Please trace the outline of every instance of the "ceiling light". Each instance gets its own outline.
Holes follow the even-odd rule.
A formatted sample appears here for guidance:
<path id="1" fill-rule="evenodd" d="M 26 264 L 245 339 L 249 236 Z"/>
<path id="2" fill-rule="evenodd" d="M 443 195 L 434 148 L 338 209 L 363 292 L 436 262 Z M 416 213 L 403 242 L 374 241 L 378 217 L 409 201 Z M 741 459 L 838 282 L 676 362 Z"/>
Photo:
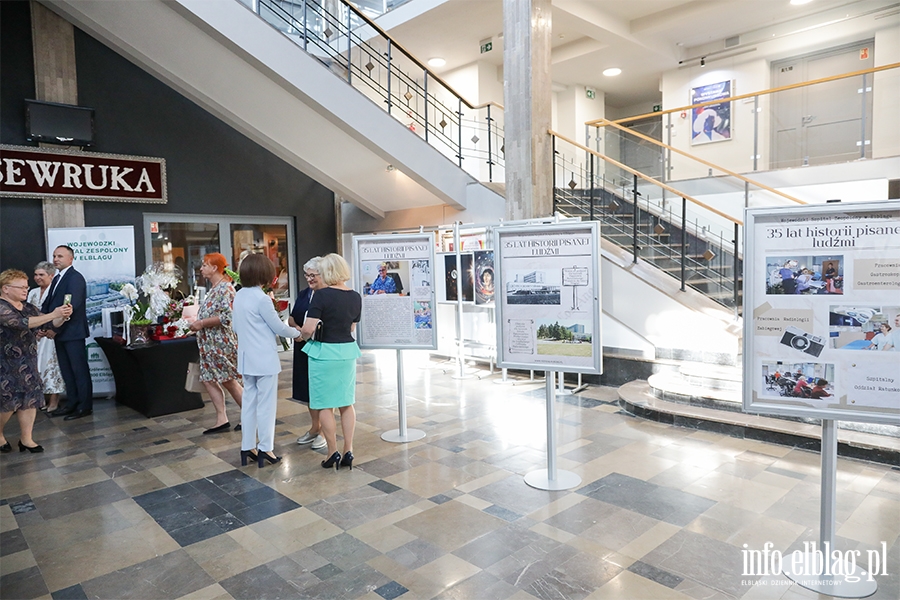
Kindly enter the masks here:
<path id="1" fill-rule="evenodd" d="M 790 4 L 793 5 L 797 6 L 806 4 L 812 2 L 812 0 L 790 0 Z"/>
<path id="2" fill-rule="evenodd" d="M 445 66 L 446 62 L 444 58 L 438 57 L 433 57 L 427 61 L 429 66 L 434 67 L 440 67 Z"/>
<path id="3" fill-rule="evenodd" d="M 602 72 L 603 75 L 609 77 L 616 76 L 618 75 L 622 72 L 620 68 L 608 68 Z"/>

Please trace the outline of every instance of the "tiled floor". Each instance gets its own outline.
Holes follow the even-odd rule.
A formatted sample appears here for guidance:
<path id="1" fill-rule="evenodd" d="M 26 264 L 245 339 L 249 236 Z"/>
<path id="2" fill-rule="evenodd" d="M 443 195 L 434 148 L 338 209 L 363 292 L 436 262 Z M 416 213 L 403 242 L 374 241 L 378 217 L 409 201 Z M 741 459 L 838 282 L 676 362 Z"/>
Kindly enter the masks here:
<path id="1" fill-rule="evenodd" d="M 455 380 L 418 354 L 407 353 L 408 425 L 426 431 L 426 438 L 406 445 L 383 442 L 380 433 L 397 427 L 395 352 L 367 352 L 360 361 L 354 470 L 335 472 L 318 466 L 325 453 L 294 444 L 309 424 L 305 407 L 289 400 L 290 370 L 281 376 L 276 452 L 285 458 L 280 466 L 239 467 L 240 434 L 201 435 L 213 420 L 212 407 L 149 420 L 109 401 L 97 401 L 93 417 L 69 422 L 39 416 L 34 437 L 47 448 L 43 455 L 12 453 L 0 457 L 0 592 L 1 598 L 277 599 L 559 599 L 606 598 L 785 599 L 818 597 L 780 576 L 743 576 L 744 547 L 760 550 L 767 541 L 786 553 L 818 537 L 819 456 L 807 451 L 645 421 L 620 413 L 614 388 L 593 387 L 558 402 L 558 467 L 579 474 L 583 483 L 571 491 L 545 492 L 525 486 L 523 474 L 546 466 L 544 389 L 541 384 L 497 385 L 490 379 Z M 887 575 L 879 575 L 876 598 L 900 598 L 900 471 L 884 465 L 840 459 L 837 498 L 837 548 L 843 552 L 887 549 Z M 12 419 L 6 435 L 15 444 L 18 437 Z M 235 405 L 228 404 L 233 424 L 239 417 Z"/>

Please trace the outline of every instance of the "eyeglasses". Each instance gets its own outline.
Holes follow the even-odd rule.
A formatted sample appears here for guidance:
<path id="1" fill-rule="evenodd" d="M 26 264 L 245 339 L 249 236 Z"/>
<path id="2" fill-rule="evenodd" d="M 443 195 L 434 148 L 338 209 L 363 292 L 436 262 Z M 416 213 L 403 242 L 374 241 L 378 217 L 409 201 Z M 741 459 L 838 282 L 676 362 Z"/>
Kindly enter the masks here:
<path id="1" fill-rule="evenodd" d="M 319 274 L 317 273 L 305 273 L 305 277 L 308 279 L 313 279 L 319 276 Z"/>

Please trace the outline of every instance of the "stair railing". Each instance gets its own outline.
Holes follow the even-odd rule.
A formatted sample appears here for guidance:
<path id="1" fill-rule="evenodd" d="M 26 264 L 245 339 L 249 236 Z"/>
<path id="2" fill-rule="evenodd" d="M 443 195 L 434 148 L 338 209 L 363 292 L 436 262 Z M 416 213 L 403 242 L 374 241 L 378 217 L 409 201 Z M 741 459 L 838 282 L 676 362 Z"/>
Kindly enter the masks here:
<path id="1" fill-rule="evenodd" d="M 470 103 L 356 7 L 345 0 L 336 0 L 327 3 L 316 0 L 238 0 L 373 101 L 382 106 L 387 112 L 478 180 L 491 182 L 504 180 L 503 106 L 493 102 L 477 105 Z"/>
<path id="2" fill-rule="evenodd" d="M 569 216 L 575 216 L 600 221 L 601 236 L 631 251 L 633 263 L 640 258 L 660 268 L 680 281 L 681 290 L 691 287 L 740 314 L 742 269 L 740 244 L 742 220 L 597 151 L 586 147 L 558 133 L 551 131 L 554 150 L 554 210 Z"/>

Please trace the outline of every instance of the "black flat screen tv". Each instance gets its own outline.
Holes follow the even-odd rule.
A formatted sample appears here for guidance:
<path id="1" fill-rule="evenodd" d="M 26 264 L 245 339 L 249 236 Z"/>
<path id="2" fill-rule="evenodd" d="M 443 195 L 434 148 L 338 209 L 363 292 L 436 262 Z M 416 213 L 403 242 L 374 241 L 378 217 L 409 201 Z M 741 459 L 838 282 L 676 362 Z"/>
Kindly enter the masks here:
<path id="1" fill-rule="evenodd" d="M 33 100 L 25 100 L 26 106 L 26 138 L 31 141 L 79 146 L 92 146 L 94 139 L 94 109 L 78 106 Z"/>

